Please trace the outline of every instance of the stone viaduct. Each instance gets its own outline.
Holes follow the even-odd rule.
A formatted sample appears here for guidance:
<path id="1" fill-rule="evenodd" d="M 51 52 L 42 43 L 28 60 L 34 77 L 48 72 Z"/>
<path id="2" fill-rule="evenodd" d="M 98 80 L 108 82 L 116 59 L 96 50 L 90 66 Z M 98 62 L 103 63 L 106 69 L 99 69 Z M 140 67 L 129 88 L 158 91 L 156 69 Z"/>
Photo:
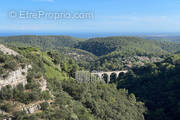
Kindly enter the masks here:
<path id="1" fill-rule="evenodd" d="M 92 75 L 96 75 L 97 76 L 101 79 L 104 79 L 104 75 L 107 75 L 107 83 L 109 83 L 111 79 L 110 80 L 111 76 L 111 75 L 115 74 L 117 79 L 120 73 L 126 73 L 129 71 L 125 70 L 121 70 L 123 71 L 116 71 L 102 72 L 104 71 L 98 72 L 91 72 Z"/>

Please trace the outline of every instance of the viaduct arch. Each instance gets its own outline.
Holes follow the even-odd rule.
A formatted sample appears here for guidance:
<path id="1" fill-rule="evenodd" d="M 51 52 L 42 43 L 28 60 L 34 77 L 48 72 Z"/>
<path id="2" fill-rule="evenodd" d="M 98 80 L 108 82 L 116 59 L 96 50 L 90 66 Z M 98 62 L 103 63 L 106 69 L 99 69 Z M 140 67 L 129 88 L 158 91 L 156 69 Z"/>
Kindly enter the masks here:
<path id="1" fill-rule="evenodd" d="M 100 79 L 105 79 L 103 77 L 105 73 L 107 76 L 107 83 L 111 82 L 110 81 L 111 75 L 114 74 L 116 75 L 116 79 L 118 77 L 120 73 L 126 73 L 129 71 L 125 70 L 121 70 L 123 71 L 116 71 L 102 72 L 104 71 L 100 72 L 94 72 L 90 73 L 93 75 L 97 75 Z"/>

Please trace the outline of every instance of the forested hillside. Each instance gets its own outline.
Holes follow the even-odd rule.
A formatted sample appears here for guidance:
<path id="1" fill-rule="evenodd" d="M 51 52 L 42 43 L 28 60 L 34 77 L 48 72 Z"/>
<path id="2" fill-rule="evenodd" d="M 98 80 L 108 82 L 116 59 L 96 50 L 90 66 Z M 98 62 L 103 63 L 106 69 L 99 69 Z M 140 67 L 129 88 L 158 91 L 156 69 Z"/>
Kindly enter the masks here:
<path id="1" fill-rule="evenodd" d="M 95 38 L 84 41 L 79 43 L 76 47 L 77 48 L 85 50 L 90 52 L 98 56 L 100 56 L 105 55 L 114 51 L 118 51 L 122 52 L 122 55 L 124 52 L 124 55 L 133 54 L 159 54 L 166 53 L 160 47 L 153 42 L 151 41 L 146 40 L 141 38 L 135 37 L 108 37 L 104 38 Z"/>
<path id="2" fill-rule="evenodd" d="M 0 52 L 0 73 L 2 78 L 6 79 L 11 72 L 15 71 L 19 68 L 23 69 L 27 65 L 31 65 L 32 67 L 27 74 L 22 72 L 22 75 L 27 75 L 27 83 L 25 86 L 19 85 L 16 87 L 5 86 L 0 93 L 0 117 L 5 118 L 12 115 L 15 120 L 31 119 L 35 120 L 42 119 L 58 120 L 60 118 L 63 120 L 73 119 L 74 120 L 141 120 L 179 120 L 179 102 L 180 98 L 178 94 L 179 88 L 180 68 L 179 43 L 175 42 L 145 40 L 145 39 L 134 37 L 118 37 L 96 38 L 83 41 L 81 40 L 73 40 L 72 44 L 66 45 L 71 41 L 69 37 L 66 43 L 66 38 L 60 37 L 58 40 L 54 38 L 51 43 L 51 38 L 43 40 L 44 38 L 33 40 L 33 37 L 26 36 L 27 40 L 20 40 L 13 38 L 8 41 L 3 41 L 1 38 L 1 42 L 10 45 L 10 48 L 18 52 L 18 56 L 5 55 L 6 52 Z M 89 82 L 86 83 L 75 81 L 75 71 L 91 71 L 95 70 L 100 71 L 105 71 L 122 70 L 126 68 L 129 72 L 126 74 L 120 74 L 118 78 L 111 76 L 112 79 L 111 84 L 107 84 L 103 81 Z M 32 114 L 18 109 L 21 106 L 27 106 L 34 105 L 40 106 L 38 110 Z M 47 86 L 45 91 L 41 91 L 43 87 L 41 85 L 42 81 L 47 81 Z M 178 55 L 171 55 L 175 53 Z M 31 46 L 33 46 L 39 47 L 37 48 Z M 7 113 L 2 115 L 1 113 Z"/>
<path id="3" fill-rule="evenodd" d="M 163 41 L 176 42 L 180 42 L 180 36 L 173 36 L 163 35 L 165 36 L 161 35 L 163 36 L 144 36 L 144 38 L 151 40 Z"/>
<path id="4" fill-rule="evenodd" d="M 1 89 L 0 94 L 0 119 L 11 117 L 15 120 L 37 120 L 41 119 L 48 120 L 101 120 L 109 119 L 118 120 L 131 120 L 129 119 L 138 120 L 143 120 L 146 109 L 143 103 L 136 101 L 134 94 L 129 94 L 127 90 L 123 89 L 117 90 L 115 85 L 109 85 L 104 82 L 80 83 L 74 80 L 74 75 L 75 71 L 82 70 L 72 59 L 63 55 L 58 52 L 52 51 L 47 51 L 41 52 L 38 48 L 26 47 L 14 47 L 13 49 L 17 51 L 23 58 L 23 63 L 32 65 L 32 67 L 27 74 L 27 83 L 25 86 L 19 85 L 17 87 L 13 88 L 9 85 Z M 10 56 L 3 55 L 1 58 L 1 64 L 0 68 L 4 70 L 9 68 L 3 67 L 5 63 L 13 58 L 15 60 L 17 60 Z M 47 82 L 47 87 L 45 91 L 41 91 L 41 84 L 40 84 L 42 80 Z M 33 107 L 33 111 L 29 108 L 30 106 Z"/>
<path id="5" fill-rule="evenodd" d="M 132 71 L 131 69 L 127 75 L 121 76 L 119 77 L 118 88 L 125 88 L 132 92 L 137 96 L 138 100 L 144 101 L 149 111 L 147 115 L 146 116 L 146 120 L 179 120 L 180 118 L 180 113 L 179 104 L 180 98 L 179 94 L 180 90 L 180 55 L 177 55 L 170 57 L 163 61 L 164 62 L 153 64 L 148 64 L 142 67 L 138 68 L 133 68 Z"/>
<path id="6" fill-rule="evenodd" d="M 164 41 L 158 40 L 160 41 L 155 41 L 157 45 L 159 45 L 162 49 L 171 53 L 177 53 L 175 52 L 180 51 L 180 42 L 172 42 Z"/>
<path id="7" fill-rule="evenodd" d="M 178 36 L 158 36 L 160 37 L 156 36 L 158 37 L 154 36 L 146 36 L 148 37 L 143 37 L 146 39 L 156 41 L 154 42 L 162 48 L 162 49 L 171 53 L 177 53 L 175 52 L 180 51 L 180 37 Z"/>
<path id="8" fill-rule="evenodd" d="M 59 47 L 61 48 L 57 48 L 56 51 L 58 51 L 62 53 L 64 55 L 70 58 L 75 60 L 76 63 L 80 66 L 85 68 L 89 68 L 90 67 L 87 67 L 91 65 L 89 63 L 93 62 L 98 59 L 98 57 L 91 53 L 90 52 L 79 49 L 66 47 Z"/>
<path id="9" fill-rule="evenodd" d="M 95 62 L 91 63 L 91 70 L 99 70 L 97 71 L 104 70 L 116 70 L 125 69 L 136 65 L 141 66 L 145 64 L 146 63 L 151 63 L 160 61 L 164 58 L 163 57 L 169 54 L 168 51 L 162 49 L 158 43 L 157 45 L 154 41 L 146 40 L 141 38 L 135 37 L 108 37 L 104 38 L 97 38 L 91 39 L 81 42 L 78 43 L 80 44 L 77 44 L 76 48 L 82 49 L 90 52 L 98 56 L 101 56 Z"/>
<path id="10" fill-rule="evenodd" d="M 30 36 L 18 36 L 4 37 L 0 37 L 0 42 L 2 42 L 8 44 L 19 46 L 32 46 L 37 47 L 43 49 L 54 49 L 60 47 L 70 47 L 74 46 L 77 42 L 83 40 L 81 39 L 75 38 L 68 36 L 40 36 L 30 35 L 32 36 L 28 35 Z"/>
<path id="11" fill-rule="evenodd" d="M 38 36 L 32 35 L 30 36 L 18 36 L 4 37 L 0 37 L 0 43 L 1 43 L 12 46 L 19 46 L 19 47 L 23 46 L 32 47 L 36 47 L 40 49 L 45 51 L 46 50 L 54 50 L 58 51 L 67 56 L 68 56 L 73 59 L 77 62 L 78 62 L 78 64 L 82 66 L 82 65 L 86 67 L 88 63 L 87 62 L 93 61 L 97 59 L 97 57 L 91 53 L 88 52 L 83 50 L 73 48 L 78 42 L 83 41 L 85 40 L 68 36 Z"/>
<path id="12" fill-rule="evenodd" d="M 118 51 L 116 51 L 109 54 L 102 56 L 98 59 L 95 61 L 91 63 L 91 70 L 105 71 L 118 70 L 127 69 L 131 69 L 132 67 L 139 66 L 143 66 L 147 63 L 153 63 L 162 61 L 167 56 L 168 56 L 167 54 L 161 55 L 157 56 L 159 55 L 145 54 L 136 54 L 136 52 L 133 53 L 135 54 L 131 54 L 127 52 L 126 55 L 124 52 Z"/>
<path id="13" fill-rule="evenodd" d="M 145 64 L 145 63 L 149 63 L 158 62 L 162 60 L 167 56 L 172 53 L 176 53 L 179 49 L 180 48 L 178 43 L 175 43 L 163 41 L 158 41 L 146 40 L 142 38 L 134 37 L 113 37 L 97 38 L 93 38 L 88 40 L 84 40 L 76 38 L 65 36 L 15 36 L 13 37 L 2 37 L 0 38 L 0 42 L 10 45 L 23 46 L 35 46 L 41 49 L 42 50 L 55 50 L 61 52 L 62 54 L 67 56 L 75 60 L 80 66 L 85 68 L 88 70 L 115 70 L 126 69 L 135 66 L 141 66 Z"/>

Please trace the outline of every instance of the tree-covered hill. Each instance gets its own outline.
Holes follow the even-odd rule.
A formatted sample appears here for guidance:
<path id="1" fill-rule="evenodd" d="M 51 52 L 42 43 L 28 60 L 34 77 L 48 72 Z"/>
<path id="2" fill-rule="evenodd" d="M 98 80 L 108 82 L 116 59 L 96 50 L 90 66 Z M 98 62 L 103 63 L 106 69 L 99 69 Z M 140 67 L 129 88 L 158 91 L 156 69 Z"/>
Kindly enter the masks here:
<path id="1" fill-rule="evenodd" d="M 163 41 L 176 42 L 180 42 L 180 36 L 168 36 L 164 35 L 166 36 L 146 36 L 142 37 L 145 38 L 149 40 L 155 40 L 160 41 L 158 40 Z"/>
<path id="2" fill-rule="evenodd" d="M 92 53 L 99 57 L 100 58 L 96 60 L 91 63 L 89 69 L 101 71 L 102 70 L 106 71 L 111 70 L 116 70 L 125 69 L 134 66 L 142 66 L 146 63 L 149 63 L 158 62 L 162 60 L 164 56 L 168 55 L 170 53 L 167 51 L 162 49 L 161 46 L 154 41 L 147 40 L 142 38 L 134 37 L 107 37 L 103 38 L 95 38 L 80 42 L 76 45 L 76 48 L 82 49 Z"/>
<path id="3" fill-rule="evenodd" d="M 127 52 L 117 51 L 116 51 L 109 54 L 102 56 L 98 59 L 94 61 L 93 62 L 91 65 L 91 70 L 105 71 L 118 70 L 125 69 L 129 69 L 136 66 L 144 66 L 144 64 L 149 63 L 153 63 L 162 61 L 165 57 L 166 59 L 166 54 L 164 55 L 146 54 L 139 53 L 139 55 L 137 51 L 135 51 L 130 53 L 126 51 Z"/>
<path id="4" fill-rule="evenodd" d="M 175 48 L 169 43 L 170 45 L 167 44 L 162 42 L 163 43 L 156 43 L 156 41 L 146 40 L 142 38 L 134 37 L 113 37 L 97 38 L 93 38 L 88 40 L 84 40 L 67 36 L 14 36 L 10 37 L 0 37 L 0 42 L 10 45 L 23 46 L 39 47 L 41 50 L 56 50 L 69 57 L 75 60 L 78 64 L 79 65 L 89 70 L 117 70 L 122 69 L 136 65 L 143 65 L 144 63 L 151 62 L 156 62 L 161 60 L 162 56 L 166 55 L 169 53 L 167 52 L 172 52 Z"/>
<path id="5" fill-rule="evenodd" d="M 177 53 L 175 52 L 180 51 L 180 36 L 158 36 L 160 37 L 156 36 L 147 36 L 143 38 L 153 41 L 164 50 L 169 52 L 172 53 Z"/>
<path id="6" fill-rule="evenodd" d="M 83 62 L 87 62 L 87 63 L 98 59 L 98 57 L 91 53 L 90 52 L 79 49 L 66 47 L 59 47 L 61 48 L 57 48 L 56 51 L 58 51 L 65 55 L 66 56 L 67 56 L 73 59 L 77 62 L 79 63 Z"/>
<path id="7" fill-rule="evenodd" d="M 36 47 L 42 50 L 55 50 L 60 52 L 66 56 L 67 56 L 73 59 L 81 65 L 82 64 L 86 67 L 89 61 L 93 61 L 98 58 L 97 57 L 91 53 L 88 52 L 83 50 L 73 48 L 79 41 L 83 41 L 85 39 L 81 39 L 68 36 L 38 36 L 30 35 L 28 36 L 18 36 L 4 37 L 0 37 L 0 43 L 6 44 L 12 46 L 19 46 L 19 47 L 23 46 L 32 47 Z"/>
<path id="8" fill-rule="evenodd" d="M 132 92 L 137 96 L 138 100 L 144 101 L 149 111 L 147 115 L 146 116 L 146 120 L 179 120 L 180 118 L 180 108 L 179 104 L 180 98 L 179 91 L 180 93 L 180 55 L 176 55 L 171 57 L 170 57 L 165 60 L 162 62 L 154 64 L 148 64 L 142 67 L 138 68 L 134 68 L 130 70 L 128 74 L 123 76 L 123 75 L 119 77 L 118 89 L 119 88 L 125 88 Z"/>
<path id="9" fill-rule="evenodd" d="M 81 39 L 75 38 L 68 36 L 38 36 L 32 35 L 28 35 L 26 36 L 16 36 L 4 37 L 0 37 L 0 42 L 8 44 L 22 46 L 22 45 L 25 46 L 32 46 L 37 47 L 43 49 L 54 49 L 60 47 L 70 47 L 74 46 L 77 42 L 83 40 Z"/>
<path id="10" fill-rule="evenodd" d="M 13 36 L 11 37 L 0 37 L 0 42 L 10 45 L 38 47 L 42 50 L 55 50 L 60 52 L 68 57 L 73 59 L 81 66 L 89 70 L 118 70 L 127 68 L 135 66 L 141 66 L 147 63 L 159 62 L 159 61 L 163 60 L 164 56 L 180 51 L 180 44 L 175 42 L 159 41 L 147 40 L 143 38 L 135 37 L 115 37 L 93 38 L 88 40 L 84 40 L 67 36 Z"/>
<path id="11" fill-rule="evenodd" d="M 180 51 L 180 42 L 174 42 L 159 40 L 155 41 L 154 42 L 164 50 L 171 53 L 175 53 L 179 51 Z"/>
<path id="12" fill-rule="evenodd" d="M 154 42 L 146 40 L 142 38 L 134 37 L 107 37 L 105 38 L 95 38 L 84 41 L 79 43 L 76 47 L 77 48 L 85 50 L 90 52 L 98 56 L 100 56 L 105 55 L 114 51 L 119 51 L 123 53 L 123 52 L 125 53 L 132 54 L 137 52 L 139 54 L 152 54 L 150 53 L 157 54 L 161 54 L 166 52 L 163 50 L 157 45 Z"/>
<path id="13" fill-rule="evenodd" d="M 16 36 L 4 37 L 0 37 L 0 42 L 6 44 L 20 46 L 28 46 L 37 47 L 44 50 L 45 49 L 50 49 L 48 50 L 55 49 L 61 49 L 61 51 L 63 51 L 63 47 L 68 47 L 70 48 L 65 50 L 66 54 L 68 50 L 72 51 L 76 49 L 69 49 L 71 48 L 79 48 L 79 49 L 87 51 L 94 54 L 94 55 L 99 56 L 110 54 L 112 52 L 118 51 L 122 53 L 120 54 L 130 55 L 135 53 L 140 54 L 156 54 L 160 55 L 169 52 L 173 53 L 179 51 L 180 45 L 178 42 L 169 42 L 162 40 L 147 40 L 143 38 L 135 37 L 116 37 L 94 38 L 87 40 L 72 37 L 68 36 L 42 36 L 29 35 L 25 36 Z"/>

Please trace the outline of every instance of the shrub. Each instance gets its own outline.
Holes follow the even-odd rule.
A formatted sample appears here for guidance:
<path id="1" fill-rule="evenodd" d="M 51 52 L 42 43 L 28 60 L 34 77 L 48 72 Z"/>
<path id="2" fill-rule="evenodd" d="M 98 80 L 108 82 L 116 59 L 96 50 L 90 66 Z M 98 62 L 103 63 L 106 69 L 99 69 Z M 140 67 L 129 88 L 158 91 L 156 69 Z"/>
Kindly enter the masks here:
<path id="1" fill-rule="evenodd" d="M 40 103 L 42 104 L 40 105 L 42 110 L 47 110 L 47 109 L 49 106 L 50 105 L 46 102 L 42 102 L 44 103 Z"/>

